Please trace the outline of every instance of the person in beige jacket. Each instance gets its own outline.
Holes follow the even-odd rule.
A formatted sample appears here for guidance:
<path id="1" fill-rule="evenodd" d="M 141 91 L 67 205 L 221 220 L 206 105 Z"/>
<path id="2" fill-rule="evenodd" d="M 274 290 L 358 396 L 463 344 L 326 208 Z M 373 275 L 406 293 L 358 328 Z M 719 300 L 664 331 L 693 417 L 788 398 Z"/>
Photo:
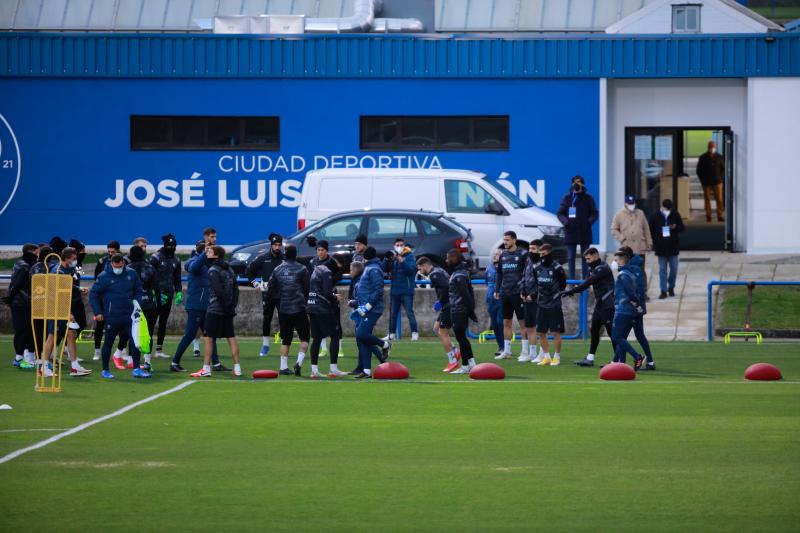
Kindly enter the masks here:
<path id="1" fill-rule="evenodd" d="M 620 246 L 627 246 L 631 248 L 633 252 L 641 257 L 642 261 L 642 271 L 644 275 L 645 287 L 647 287 L 647 279 L 644 261 L 646 252 L 651 250 L 653 244 L 648 222 L 643 211 L 636 208 L 634 195 L 627 195 L 625 198 L 625 205 L 614 216 L 612 221 L 611 230 L 613 237 L 620 242 Z"/>

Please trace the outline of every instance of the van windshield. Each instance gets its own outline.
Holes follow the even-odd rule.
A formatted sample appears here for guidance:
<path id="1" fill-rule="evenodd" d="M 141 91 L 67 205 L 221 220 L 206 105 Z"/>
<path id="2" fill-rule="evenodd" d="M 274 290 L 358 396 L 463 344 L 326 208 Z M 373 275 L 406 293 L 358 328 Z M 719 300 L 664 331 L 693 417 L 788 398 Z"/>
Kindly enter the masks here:
<path id="1" fill-rule="evenodd" d="M 528 205 L 501 185 L 494 180 L 488 177 L 484 177 L 483 180 L 485 182 L 495 191 L 505 198 L 506 200 L 510 202 L 513 207 L 518 209 L 531 207 Z"/>

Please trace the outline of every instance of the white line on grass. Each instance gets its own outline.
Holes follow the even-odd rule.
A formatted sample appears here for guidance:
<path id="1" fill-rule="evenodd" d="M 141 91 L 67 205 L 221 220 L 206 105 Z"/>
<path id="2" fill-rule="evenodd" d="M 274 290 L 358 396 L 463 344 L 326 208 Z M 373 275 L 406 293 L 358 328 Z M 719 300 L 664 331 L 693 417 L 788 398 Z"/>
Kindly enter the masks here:
<path id="1" fill-rule="evenodd" d="M 32 428 L 28 429 L 10 429 L 0 430 L 0 433 L 6 433 L 27 432 L 49 432 L 60 431 L 64 431 L 68 428 Z"/>
<path id="2" fill-rule="evenodd" d="M 0 464 L 10 461 L 24 454 L 44 447 L 61 439 L 79 432 L 92 426 L 121 415 L 133 409 L 162 397 L 179 391 L 195 383 L 195 381 L 186 381 L 177 386 L 157 394 L 148 397 L 121 408 L 115 411 L 84 423 L 32 445 L 12 452 L 0 458 Z"/>

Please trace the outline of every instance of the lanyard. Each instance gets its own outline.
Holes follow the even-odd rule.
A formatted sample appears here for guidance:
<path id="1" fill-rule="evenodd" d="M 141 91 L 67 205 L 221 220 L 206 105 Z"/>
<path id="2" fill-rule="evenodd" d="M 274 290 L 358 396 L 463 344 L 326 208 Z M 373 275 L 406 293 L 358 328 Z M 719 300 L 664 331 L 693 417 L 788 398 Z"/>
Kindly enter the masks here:
<path id="1" fill-rule="evenodd" d="M 574 191 L 572 194 L 572 207 L 576 207 L 575 206 L 577 195 Z"/>

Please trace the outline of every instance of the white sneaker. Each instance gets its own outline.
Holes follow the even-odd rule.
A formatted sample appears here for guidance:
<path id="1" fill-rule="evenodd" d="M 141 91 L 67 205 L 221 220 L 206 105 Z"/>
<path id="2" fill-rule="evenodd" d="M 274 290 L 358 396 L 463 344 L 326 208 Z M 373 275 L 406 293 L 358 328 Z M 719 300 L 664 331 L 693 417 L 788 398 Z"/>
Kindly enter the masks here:
<path id="1" fill-rule="evenodd" d="M 101 354 L 100 350 L 95 350 L 95 352 L 92 359 L 94 361 L 99 361 L 101 358 Z"/>
<path id="2" fill-rule="evenodd" d="M 240 368 L 234 367 L 233 374 L 233 375 L 238 377 L 242 375 L 242 372 Z"/>
<path id="3" fill-rule="evenodd" d="M 520 354 L 520 355 L 517 359 L 518 362 L 530 362 L 531 360 L 531 358 L 529 354 Z"/>
<path id="4" fill-rule="evenodd" d="M 541 362 L 544 358 L 544 355 L 540 353 L 539 355 L 532 359 L 531 358 L 531 363 L 537 364 Z"/>
<path id="5" fill-rule="evenodd" d="M 166 354 L 162 351 L 157 351 L 154 356 L 155 356 L 155 358 L 164 359 L 168 359 L 172 356 L 170 356 Z"/>
<path id="6" fill-rule="evenodd" d="M 348 372 L 340 371 L 342 370 L 338 370 L 334 371 L 333 370 L 329 371 L 328 376 L 330 378 L 341 377 L 349 375 Z"/>
<path id="7" fill-rule="evenodd" d="M 509 359 L 513 359 L 513 355 L 509 352 L 503 352 L 493 358 L 496 360 Z"/>
<path id="8" fill-rule="evenodd" d="M 40 375 L 44 375 L 42 377 L 49 378 L 53 376 L 53 372 L 49 365 L 44 365 L 43 369 L 40 370 Z"/>
<path id="9" fill-rule="evenodd" d="M 411 341 L 418 341 L 419 339 L 419 333 L 417 332 L 412 332 L 411 337 Z"/>
<path id="10" fill-rule="evenodd" d="M 89 370 L 79 366 L 78 368 L 71 368 L 70 373 L 71 376 L 76 377 L 86 376 L 90 374 L 91 374 L 91 370 Z"/>
<path id="11" fill-rule="evenodd" d="M 386 336 L 380 339 L 382 340 L 386 342 L 386 341 L 390 341 L 395 340 L 396 337 L 394 333 L 391 333 Z"/>
<path id="12" fill-rule="evenodd" d="M 116 349 L 113 355 L 113 357 L 118 358 L 122 358 L 127 355 L 126 350 L 122 350 Z"/>
<path id="13" fill-rule="evenodd" d="M 461 367 L 449 373 L 452 374 L 469 374 L 470 370 L 470 368 L 466 366 L 461 366 Z"/>
<path id="14" fill-rule="evenodd" d="M 317 379 L 323 377 L 323 376 L 321 373 L 312 371 L 309 375 L 309 378 L 313 379 Z"/>

